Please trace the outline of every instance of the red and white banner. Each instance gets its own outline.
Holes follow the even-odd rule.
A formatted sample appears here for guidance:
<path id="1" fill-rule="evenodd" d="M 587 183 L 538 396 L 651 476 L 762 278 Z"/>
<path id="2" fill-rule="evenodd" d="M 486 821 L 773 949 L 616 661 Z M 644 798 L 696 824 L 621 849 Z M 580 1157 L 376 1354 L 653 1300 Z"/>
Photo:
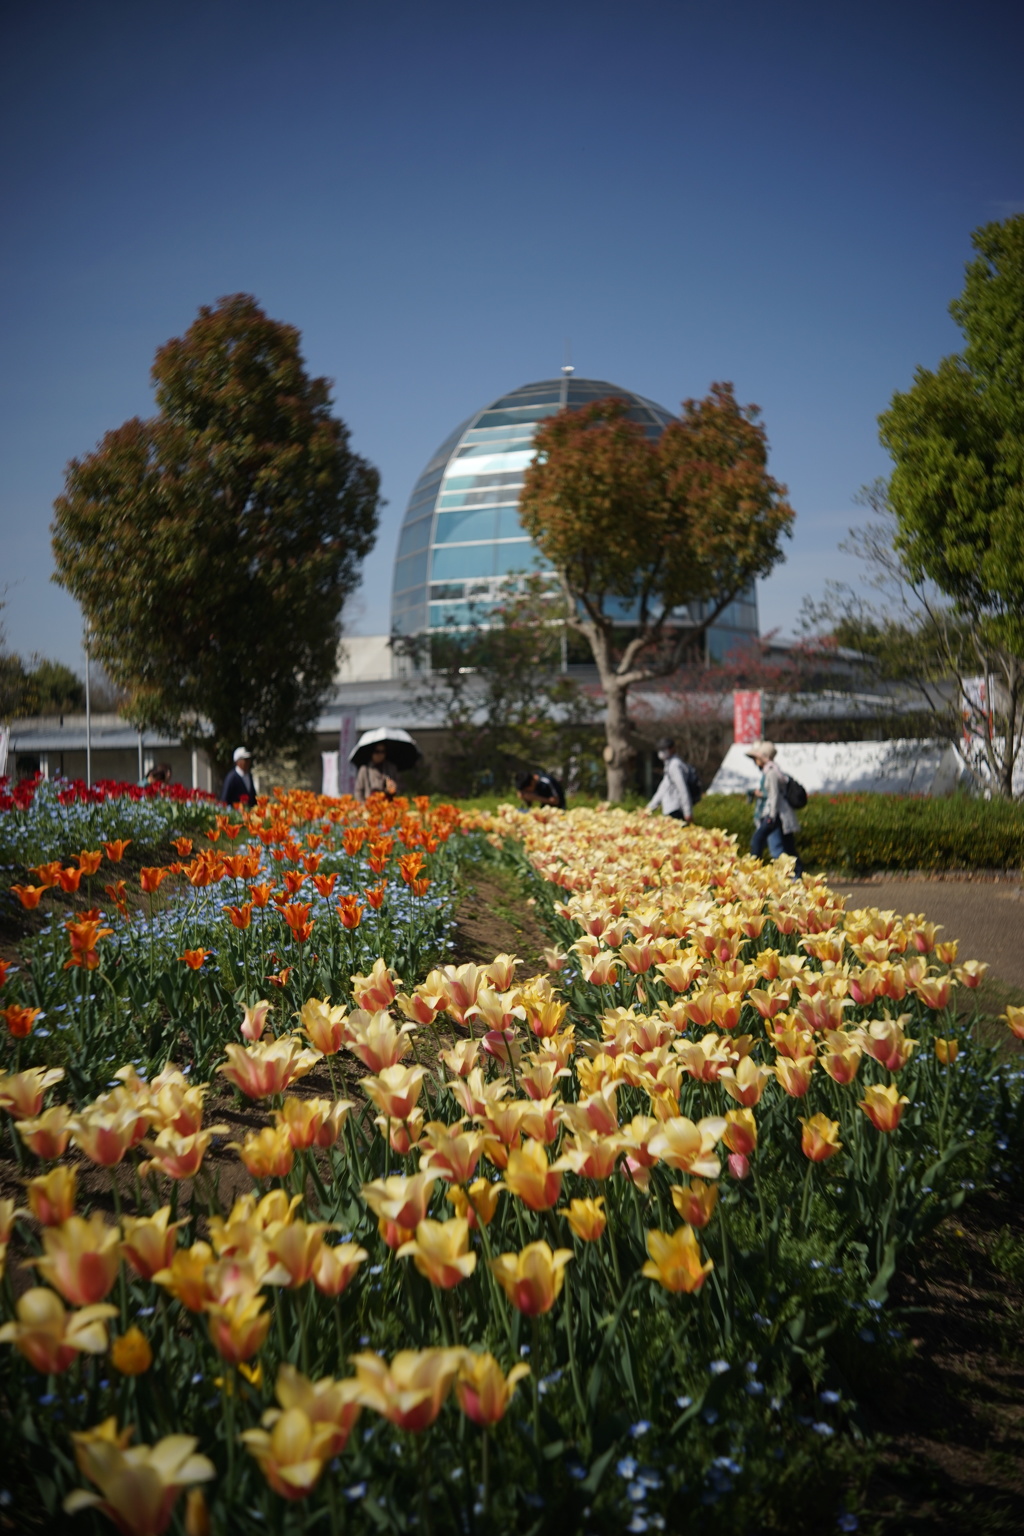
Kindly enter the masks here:
<path id="1" fill-rule="evenodd" d="M 733 692 L 734 714 L 734 741 L 738 744 L 746 745 L 762 739 L 762 694 L 760 690 L 743 691 L 737 690 Z"/>

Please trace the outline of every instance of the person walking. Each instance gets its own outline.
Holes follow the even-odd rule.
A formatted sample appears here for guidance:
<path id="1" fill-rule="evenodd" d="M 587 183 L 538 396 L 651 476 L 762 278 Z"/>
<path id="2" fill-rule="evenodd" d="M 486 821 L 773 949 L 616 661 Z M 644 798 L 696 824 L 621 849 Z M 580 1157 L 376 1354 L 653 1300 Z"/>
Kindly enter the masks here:
<path id="1" fill-rule="evenodd" d="M 663 774 L 655 793 L 646 807 L 647 813 L 651 813 L 659 807 L 664 815 L 689 823 L 693 817 L 693 801 L 687 779 L 687 766 L 679 755 L 673 738 L 662 738 L 657 744 L 657 754 L 663 765 Z"/>
<path id="2" fill-rule="evenodd" d="M 744 754 L 753 760 L 761 775 L 758 787 L 754 795 L 754 812 L 755 828 L 750 847 L 753 856 L 763 858 L 766 845 L 773 860 L 786 853 L 795 859 L 794 878 L 799 878 L 804 873 L 795 838 L 799 828 L 798 818 L 786 795 L 787 777 L 776 762 L 777 749 L 773 742 L 762 740 L 751 745 Z"/>
<path id="3" fill-rule="evenodd" d="M 355 798 L 363 803 L 374 793 L 384 794 L 390 800 L 399 792 L 398 772 L 394 764 L 388 760 L 386 743 L 380 741 L 373 744 L 370 760 L 358 768 L 354 789 Z"/>
<path id="4" fill-rule="evenodd" d="M 249 806 L 255 805 L 256 792 L 251 772 L 251 754 L 246 747 L 237 747 L 233 755 L 233 766 L 225 778 L 220 798 L 229 807 L 244 801 Z"/>

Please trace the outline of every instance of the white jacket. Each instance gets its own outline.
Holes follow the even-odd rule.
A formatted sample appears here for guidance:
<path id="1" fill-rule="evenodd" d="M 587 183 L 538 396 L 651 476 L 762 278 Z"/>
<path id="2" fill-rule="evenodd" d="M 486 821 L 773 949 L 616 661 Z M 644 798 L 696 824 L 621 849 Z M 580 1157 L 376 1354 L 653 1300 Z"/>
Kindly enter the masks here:
<path id="1" fill-rule="evenodd" d="M 663 775 L 656 791 L 646 808 L 649 813 L 659 806 L 666 816 L 678 811 L 688 820 L 692 817 L 693 809 L 684 773 L 682 760 L 678 756 L 674 755 L 665 762 Z"/>
<path id="2" fill-rule="evenodd" d="M 784 791 L 788 778 L 773 759 L 765 763 L 764 774 L 766 797 L 762 820 L 779 820 L 782 833 L 796 833 L 799 829 L 799 823 L 795 811 L 786 798 Z"/>

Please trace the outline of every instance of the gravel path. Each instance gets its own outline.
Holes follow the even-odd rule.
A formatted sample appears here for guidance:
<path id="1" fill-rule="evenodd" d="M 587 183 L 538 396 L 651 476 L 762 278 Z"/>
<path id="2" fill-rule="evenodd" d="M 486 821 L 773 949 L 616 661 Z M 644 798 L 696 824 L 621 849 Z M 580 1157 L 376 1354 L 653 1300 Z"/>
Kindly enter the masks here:
<path id="1" fill-rule="evenodd" d="M 834 888 L 847 896 L 849 906 L 919 913 L 944 926 L 943 936 L 960 940 L 960 957 L 989 962 L 991 973 L 1007 984 L 1024 988 L 1024 889 L 1018 881 L 934 879 L 888 877 L 864 882 L 848 882 L 838 878 L 832 881 Z"/>

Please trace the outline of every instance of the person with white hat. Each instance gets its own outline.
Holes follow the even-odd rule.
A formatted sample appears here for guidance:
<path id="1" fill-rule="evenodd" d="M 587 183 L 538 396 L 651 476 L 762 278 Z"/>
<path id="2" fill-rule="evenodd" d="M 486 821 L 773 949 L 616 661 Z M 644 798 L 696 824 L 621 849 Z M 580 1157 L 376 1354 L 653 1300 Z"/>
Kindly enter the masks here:
<path id="1" fill-rule="evenodd" d="M 228 807 L 244 802 L 251 807 L 256 802 L 256 792 L 251 772 L 251 754 L 246 747 L 242 746 L 235 749 L 233 756 L 233 767 L 226 776 L 220 798 Z"/>
<path id="2" fill-rule="evenodd" d="M 785 793 L 787 778 L 776 762 L 777 748 L 771 741 L 763 740 L 752 743 L 744 754 L 752 759 L 761 772 L 760 782 L 754 797 L 755 828 L 750 851 L 756 858 L 762 858 L 766 845 L 773 860 L 785 853 L 795 858 L 794 875 L 798 878 L 803 871 L 795 840 L 795 834 L 799 829 L 799 820 Z"/>

